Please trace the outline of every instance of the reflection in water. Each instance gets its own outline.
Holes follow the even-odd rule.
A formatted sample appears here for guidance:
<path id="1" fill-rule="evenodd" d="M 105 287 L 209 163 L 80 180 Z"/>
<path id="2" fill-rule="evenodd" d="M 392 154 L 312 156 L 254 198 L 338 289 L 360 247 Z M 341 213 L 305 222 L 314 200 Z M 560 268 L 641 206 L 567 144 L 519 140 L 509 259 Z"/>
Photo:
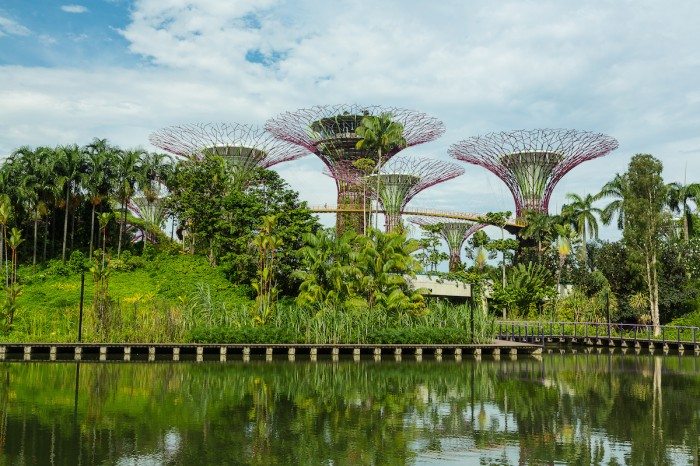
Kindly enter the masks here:
<path id="1" fill-rule="evenodd" d="M 700 371 L 698 357 L 614 356 L 593 354 L 543 357 L 503 361 L 482 360 L 403 362 L 307 362 L 158 363 L 24 363 L 0 363 L 0 464 L 404 464 L 439 464 L 480 459 L 482 464 L 697 464 L 700 423 Z"/>

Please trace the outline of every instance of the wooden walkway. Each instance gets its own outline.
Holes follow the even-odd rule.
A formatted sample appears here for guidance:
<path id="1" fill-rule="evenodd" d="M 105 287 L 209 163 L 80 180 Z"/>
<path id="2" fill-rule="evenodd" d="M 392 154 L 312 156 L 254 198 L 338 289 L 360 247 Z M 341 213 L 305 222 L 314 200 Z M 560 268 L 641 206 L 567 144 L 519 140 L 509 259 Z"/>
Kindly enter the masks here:
<path id="1" fill-rule="evenodd" d="M 247 358 L 258 355 L 263 355 L 270 358 L 274 355 L 307 356 L 312 359 L 327 355 L 336 358 L 346 354 L 358 358 L 364 355 L 370 355 L 380 359 L 384 355 L 392 355 L 398 357 L 405 355 L 420 357 L 427 355 L 437 357 L 449 356 L 460 358 L 464 355 L 479 357 L 483 355 L 499 356 L 505 354 L 513 356 L 538 354 L 542 353 L 542 346 L 525 342 L 497 340 L 489 344 L 422 344 L 396 345 L 358 344 L 171 344 L 127 343 L 108 344 L 100 343 L 0 343 L 0 360 L 59 360 L 72 359 L 79 360 L 85 358 L 105 360 L 110 359 L 131 360 L 132 356 L 136 358 L 149 360 L 164 359 L 180 360 L 181 356 L 201 360 L 206 356 L 217 356 L 224 361 L 228 358 Z"/>
<path id="2" fill-rule="evenodd" d="M 648 325 L 595 323 L 587 322 L 537 322 L 503 321 L 498 324 L 497 338 L 507 341 L 528 343 L 540 345 L 563 345 L 572 346 L 646 349 L 652 351 L 659 349 L 665 351 L 672 350 L 700 354 L 700 328 L 680 326 L 661 326 L 661 332 L 658 336 L 653 336 L 653 327 Z"/>

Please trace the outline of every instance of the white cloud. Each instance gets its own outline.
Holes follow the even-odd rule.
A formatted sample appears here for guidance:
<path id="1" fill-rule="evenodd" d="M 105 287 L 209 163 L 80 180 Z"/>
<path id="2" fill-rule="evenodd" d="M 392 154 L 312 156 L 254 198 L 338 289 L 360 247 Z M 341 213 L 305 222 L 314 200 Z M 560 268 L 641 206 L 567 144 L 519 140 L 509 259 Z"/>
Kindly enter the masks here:
<path id="1" fill-rule="evenodd" d="M 448 132 L 439 140 L 409 150 L 414 154 L 445 159 L 448 144 L 482 132 L 535 127 L 570 127 L 609 133 L 620 140 L 620 149 L 606 158 L 586 163 L 562 179 L 551 204 L 560 206 L 567 191 L 594 192 L 617 171 L 623 172 L 631 154 L 649 151 L 664 160 L 668 180 L 677 179 L 688 163 L 688 173 L 700 173 L 698 130 L 700 126 L 700 92 L 698 88 L 700 31 L 693 20 L 700 16 L 700 3 L 691 0 L 679 1 L 671 8 L 662 2 L 627 3 L 598 1 L 575 4 L 557 1 L 484 3 L 453 1 L 424 3 L 394 0 L 383 2 L 263 1 L 222 2 L 214 0 L 139 0 L 132 6 L 130 23 L 121 31 L 132 52 L 146 58 L 150 65 L 104 69 L 46 69 L 11 66 L 0 67 L 0 94 L 4 118 L 0 122 L 0 153 L 24 144 L 84 143 L 94 136 L 107 137 L 122 145 L 146 144 L 149 131 L 177 122 L 230 120 L 260 124 L 280 111 L 324 103 L 352 102 L 385 104 L 419 109 L 445 120 Z M 466 166 L 466 175 L 417 196 L 416 204 L 468 211 L 513 209 L 510 195 L 502 182 L 482 168 Z M 322 164 L 311 157 L 278 168 L 300 194 L 312 203 L 334 202 L 333 182 L 321 175 Z M 267 66 L 245 60 L 251 49 L 269 57 L 277 53 L 281 59 Z"/>
<path id="2" fill-rule="evenodd" d="M 7 35 L 12 35 L 27 36 L 32 32 L 26 27 L 6 17 L 0 16 L 0 37 Z"/>
<path id="3" fill-rule="evenodd" d="M 80 14 L 85 13 L 89 10 L 85 7 L 86 6 L 74 4 L 71 4 L 67 5 L 63 5 L 60 7 L 62 11 L 67 12 L 65 13 Z"/>

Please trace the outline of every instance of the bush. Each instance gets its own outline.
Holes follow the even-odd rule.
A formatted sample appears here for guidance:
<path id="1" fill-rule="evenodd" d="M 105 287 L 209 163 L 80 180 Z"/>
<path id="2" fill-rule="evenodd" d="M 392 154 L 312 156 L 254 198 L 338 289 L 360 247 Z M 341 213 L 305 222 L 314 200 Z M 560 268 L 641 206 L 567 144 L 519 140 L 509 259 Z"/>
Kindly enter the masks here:
<path id="1" fill-rule="evenodd" d="M 53 259 L 48 262 L 48 265 L 46 270 L 46 274 L 50 276 L 68 276 L 71 274 L 71 270 L 68 265 L 63 263 L 62 261 L 57 259 Z"/>
<path id="2" fill-rule="evenodd" d="M 84 254 L 78 250 L 74 250 L 70 255 L 67 265 L 70 272 L 75 273 L 80 273 L 88 269 L 86 262 L 86 258 Z"/>

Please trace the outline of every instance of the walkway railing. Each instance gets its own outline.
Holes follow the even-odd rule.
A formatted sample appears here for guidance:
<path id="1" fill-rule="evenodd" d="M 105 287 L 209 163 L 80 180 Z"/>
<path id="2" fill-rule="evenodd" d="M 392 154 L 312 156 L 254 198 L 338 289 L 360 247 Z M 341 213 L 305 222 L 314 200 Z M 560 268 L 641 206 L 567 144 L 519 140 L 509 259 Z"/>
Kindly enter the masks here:
<path id="1" fill-rule="evenodd" d="M 689 326 L 661 325 L 659 335 L 654 335 L 654 326 L 639 324 L 625 324 L 593 322 L 553 322 L 531 321 L 498 321 L 497 338 L 514 341 L 576 343 L 598 345 L 623 345 L 646 346 L 658 344 L 681 349 L 687 347 L 700 348 L 700 328 Z"/>
<path id="2" fill-rule="evenodd" d="M 434 217 L 452 219 L 473 221 L 478 222 L 483 219 L 484 214 L 467 212 L 439 210 L 426 208 L 416 207 L 418 208 L 407 208 L 401 213 L 404 215 L 410 215 Z M 361 212 L 364 210 L 360 207 L 346 206 L 339 209 L 336 205 L 326 205 L 313 205 L 308 207 L 312 212 L 319 213 L 352 212 Z M 516 219 L 508 219 L 507 226 L 524 227 L 524 221 Z"/>

